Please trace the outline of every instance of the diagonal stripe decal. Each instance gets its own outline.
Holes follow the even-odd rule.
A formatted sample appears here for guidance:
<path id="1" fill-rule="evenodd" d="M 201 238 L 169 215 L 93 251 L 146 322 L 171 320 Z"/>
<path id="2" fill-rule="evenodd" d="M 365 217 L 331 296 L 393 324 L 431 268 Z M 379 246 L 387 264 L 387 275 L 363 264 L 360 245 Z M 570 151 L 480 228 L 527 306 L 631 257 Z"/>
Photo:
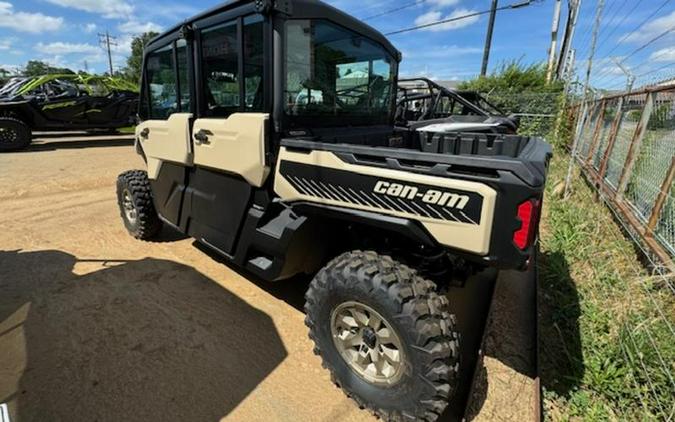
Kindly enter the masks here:
<path id="1" fill-rule="evenodd" d="M 301 195 L 339 203 L 349 204 L 378 212 L 391 212 L 402 213 L 420 218 L 439 220 L 457 224 L 480 225 L 483 198 L 479 193 L 389 179 L 307 164 L 283 160 L 280 164 L 279 173 Z"/>

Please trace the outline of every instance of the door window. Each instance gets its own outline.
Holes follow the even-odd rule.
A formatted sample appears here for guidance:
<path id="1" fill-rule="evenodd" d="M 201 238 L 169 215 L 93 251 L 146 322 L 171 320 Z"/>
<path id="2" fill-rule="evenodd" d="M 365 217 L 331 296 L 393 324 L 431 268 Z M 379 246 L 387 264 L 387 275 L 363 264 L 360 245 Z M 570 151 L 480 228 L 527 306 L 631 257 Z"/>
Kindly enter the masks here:
<path id="1" fill-rule="evenodd" d="M 205 94 L 207 106 L 207 115 L 224 117 L 239 109 L 240 102 L 237 22 L 233 21 L 205 30 L 202 34 L 202 55 L 203 77 L 205 84 Z"/>
<path id="2" fill-rule="evenodd" d="M 152 119 L 166 119 L 173 113 L 178 111 L 176 81 L 176 77 L 173 60 L 173 44 L 169 45 L 154 51 L 147 56 L 147 64 L 146 69 L 148 93 L 150 105 L 149 110 L 149 117 Z"/>
<path id="3" fill-rule="evenodd" d="M 183 39 L 181 39 L 176 42 L 176 49 L 177 67 L 179 87 L 180 96 L 179 97 L 179 107 L 181 112 L 190 112 L 191 108 L 191 100 L 188 69 L 188 61 L 187 42 Z"/>
<path id="4" fill-rule="evenodd" d="M 245 81 L 244 86 L 245 92 L 244 99 L 244 103 L 246 111 L 262 111 L 264 108 L 264 87 L 262 82 L 263 78 L 263 56 L 264 52 L 263 43 L 263 17 L 260 15 L 253 15 L 244 18 L 244 43 L 243 48 L 244 58 L 244 75 Z"/>

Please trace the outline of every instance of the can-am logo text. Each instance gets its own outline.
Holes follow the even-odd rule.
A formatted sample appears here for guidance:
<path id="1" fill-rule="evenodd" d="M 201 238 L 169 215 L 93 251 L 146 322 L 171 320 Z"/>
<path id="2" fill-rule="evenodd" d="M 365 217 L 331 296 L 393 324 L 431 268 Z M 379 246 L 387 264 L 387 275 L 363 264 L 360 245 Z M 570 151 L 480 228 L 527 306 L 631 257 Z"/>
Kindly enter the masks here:
<path id="1" fill-rule="evenodd" d="M 421 192 L 418 187 L 383 181 L 378 181 L 373 189 L 375 193 L 411 200 L 419 197 L 425 203 L 463 210 L 469 201 L 469 196 L 453 193 L 440 191 L 431 189 Z"/>

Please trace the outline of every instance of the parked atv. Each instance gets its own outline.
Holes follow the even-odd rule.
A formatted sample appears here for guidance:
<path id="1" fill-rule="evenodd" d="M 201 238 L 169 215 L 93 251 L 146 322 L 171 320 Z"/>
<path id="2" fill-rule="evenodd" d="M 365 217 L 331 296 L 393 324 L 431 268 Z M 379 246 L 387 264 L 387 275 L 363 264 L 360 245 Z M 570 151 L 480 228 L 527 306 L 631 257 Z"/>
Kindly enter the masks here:
<path id="1" fill-rule="evenodd" d="M 382 34 L 347 14 L 317 0 L 263 1 L 233 0 L 187 21 L 150 41 L 145 52 L 136 150 L 146 163 L 146 169 L 123 172 L 117 180 L 118 204 L 123 223 L 130 234 L 139 239 L 153 239 L 164 223 L 193 237 L 234 265 L 270 282 L 285 280 L 303 273 L 315 276 L 306 294 L 306 321 L 315 349 L 337 385 L 362 406 L 388 421 L 436 420 L 453 396 L 459 375 L 461 339 L 444 290 L 454 275 L 490 267 L 525 269 L 534 257 L 539 213 L 551 148 L 541 139 L 509 135 L 429 133 L 422 141 L 404 138 L 394 124 L 398 66 L 402 55 Z"/>
<path id="2" fill-rule="evenodd" d="M 478 93 L 474 91 L 459 91 L 446 88 L 427 78 L 399 79 L 396 115 L 396 125 L 413 130 L 426 130 L 427 126 L 434 125 L 432 131 L 455 132 L 491 133 L 515 134 L 518 130 L 519 120 L 516 116 L 508 116 Z"/>
<path id="3" fill-rule="evenodd" d="M 50 75 L 28 78 L 16 78 L 8 82 L 0 91 L 0 152 L 21 150 L 30 144 L 33 131 L 71 130 L 112 130 L 133 125 L 138 105 L 138 97 L 137 88 L 132 84 L 114 78 L 76 75 Z"/>

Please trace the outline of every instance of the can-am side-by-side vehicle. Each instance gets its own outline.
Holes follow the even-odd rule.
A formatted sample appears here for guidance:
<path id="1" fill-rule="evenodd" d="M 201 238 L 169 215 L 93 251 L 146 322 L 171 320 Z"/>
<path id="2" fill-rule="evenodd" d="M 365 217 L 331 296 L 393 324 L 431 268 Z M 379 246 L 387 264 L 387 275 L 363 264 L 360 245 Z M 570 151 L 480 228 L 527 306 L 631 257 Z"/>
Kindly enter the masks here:
<path id="1" fill-rule="evenodd" d="M 33 131 L 84 130 L 113 130 L 133 125 L 138 107 L 138 97 L 137 86 L 116 78 L 75 74 L 55 75 L 51 74 L 37 77 L 16 78 L 8 82 L 0 91 L 0 152 L 21 150 L 30 145 Z"/>
<path id="2" fill-rule="evenodd" d="M 136 148 L 148 167 L 119 175 L 117 189 L 120 212 L 127 230 L 138 239 L 152 239 L 164 223 L 191 236 L 236 266 L 268 281 L 281 281 L 302 273 L 314 276 L 306 295 L 306 322 L 316 350 L 336 383 L 354 400 L 386 420 L 436 420 L 455 391 L 461 343 L 447 297 L 441 293 L 454 275 L 487 267 L 525 269 L 532 260 L 550 147 L 540 139 L 500 134 L 414 132 L 394 125 L 400 53 L 382 34 L 339 10 L 315 0 L 231 1 L 189 20 L 152 40 L 145 49 Z"/>

